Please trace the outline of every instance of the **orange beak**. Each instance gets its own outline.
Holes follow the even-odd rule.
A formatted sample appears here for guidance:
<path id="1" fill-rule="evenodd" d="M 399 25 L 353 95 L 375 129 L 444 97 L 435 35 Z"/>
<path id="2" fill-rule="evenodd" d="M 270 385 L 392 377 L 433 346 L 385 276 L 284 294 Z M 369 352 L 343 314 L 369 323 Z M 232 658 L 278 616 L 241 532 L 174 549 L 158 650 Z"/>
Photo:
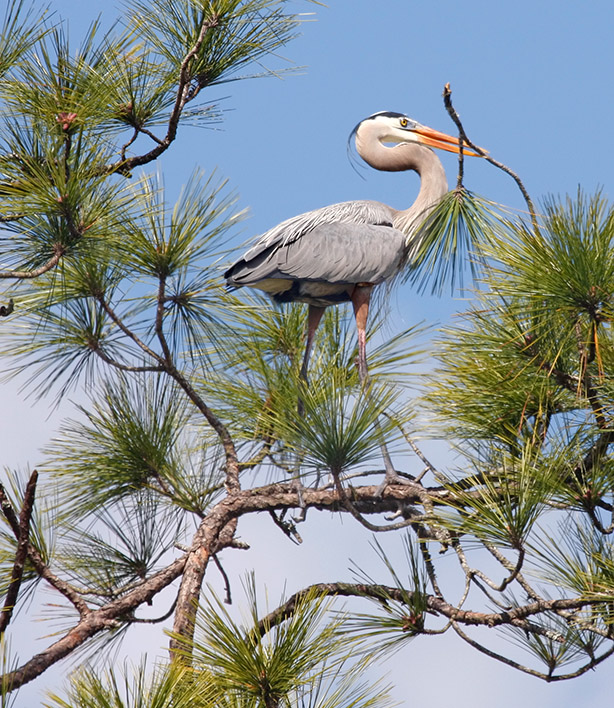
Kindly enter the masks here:
<path id="1" fill-rule="evenodd" d="M 418 135 L 418 141 L 427 146 L 459 154 L 461 142 L 457 138 L 424 126 L 420 125 L 411 130 Z M 465 143 L 463 143 L 463 155 L 482 157 L 488 154 L 486 150 L 482 150 L 483 154 L 477 153 L 467 148 Z"/>

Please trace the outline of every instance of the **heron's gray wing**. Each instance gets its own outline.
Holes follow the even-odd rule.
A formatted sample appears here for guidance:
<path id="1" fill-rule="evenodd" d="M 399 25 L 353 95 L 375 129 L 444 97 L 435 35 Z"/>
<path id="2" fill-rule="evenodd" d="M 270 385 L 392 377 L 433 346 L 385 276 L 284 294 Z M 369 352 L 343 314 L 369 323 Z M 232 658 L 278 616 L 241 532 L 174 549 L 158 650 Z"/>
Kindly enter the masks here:
<path id="1" fill-rule="evenodd" d="M 376 201 L 363 200 L 343 202 L 304 213 L 286 220 L 262 235 L 254 246 L 245 253 L 242 260 L 249 260 L 254 258 L 260 253 L 277 244 L 286 245 L 302 238 L 321 225 L 334 223 L 392 225 L 394 210 L 387 205 Z"/>
<path id="2" fill-rule="evenodd" d="M 402 265 L 405 249 L 405 234 L 391 227 L 360 224 L 328 223 L 317 227 L 299 239 L 284 245 L 274 245 L 262 250 L 252 258 L 248 258 L 249 252 L 228 271 L 227 277 L 232 285 L 251 285 L 270 278 L 353 284 L 361 282 L 379 283 L 394 275 Z"/>

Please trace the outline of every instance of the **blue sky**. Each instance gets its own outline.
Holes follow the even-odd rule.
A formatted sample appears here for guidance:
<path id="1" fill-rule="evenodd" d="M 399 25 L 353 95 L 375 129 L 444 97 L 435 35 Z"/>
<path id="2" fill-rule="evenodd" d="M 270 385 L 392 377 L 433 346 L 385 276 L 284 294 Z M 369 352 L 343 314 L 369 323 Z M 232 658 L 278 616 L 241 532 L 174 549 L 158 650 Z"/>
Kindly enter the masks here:
<path id="1" fill-rule="evenodd" d="M 589 192 L 599 187 L 611 197 L 612 141 L 612 4 L 604 1 L 518 0 L 510 2 L 440 0 L 433 2 L 350 0 L 324 6 L 294 2 L 298 12 L 317 13 L 305 19 L 301 37 L 282 50 L 283 56 L 267 63 L 272 69 L 305 67 L 279 78 L 233 83 L 210 89 L 211 99 L 224 97 L 225 121 L 217 130 L 181 129 L 179 142 L 159 164 L 170 193 L 176 195 L 195 167 L 219 171 L 251 214 L 235 244 L 297 213 L 348 199 L 377 199 L 402 209 L 412 202 L 418 186 L 414 175 L 381 174 L 367 168 L 357 175 L 347 158 L 346 139 L 356 123 L 377 110 L 395 110 L 444 132 L 455 132 L 441 101 L 442 86 L 450 81 L 456 107 L 471 138 L 520 174 L 533 197 L 574 193 L 580 184 Z M 608 665 L 574 682 L 548 686 L 480 656 L 454 639 L 423 638 L 410 644 L 384 667 L 397 687 L 394 697 L 406 705 L 472 707 L 496 704 L 500 708 L 594 706 L 611 694 Z M 305 545 L 297 551 L 256 519 L 246 522 L 243 534 L 252 544 L 259 579 L 268 583 L 276 599 L 287 581 L 288 592 L 312 580 L 328 579 L 347 564 L 347 545 L 356 547 L 351 558 L 362 558 L 368 538 L 350 523 L 329 518 L 322 533 L 305 528 Z M 53 412 L 43 404 L 24 403 L 15 383 L 4 391 L 13 413 L 0 432 L 6 465 L 37 464 L 37 449 L 51 437 L 63 410 Z M 406 287 L 395 298 L 393 317 L 399 327 L 423 320 L 445 322 L 461 304 L 450 298 L 419 297 Z M 524 206 L 512 180 L 480 160 L 468 161 L 466 183 L 471 190 L 517 209 Z M 74 40 L 99 11 L 106 23 L 116 17 L 111 2 L 63 0 L 49 4 L 69 21 Z M 230 557 L 227 570 L 240 576 L 247 559 Z M 456 158 L 443 155 L 451 185 L 455 178 Z M 283 555 L 286 571 L 282 578 L 272 558 Z M 326 533 L 339 541 L 322 547 Z"/>

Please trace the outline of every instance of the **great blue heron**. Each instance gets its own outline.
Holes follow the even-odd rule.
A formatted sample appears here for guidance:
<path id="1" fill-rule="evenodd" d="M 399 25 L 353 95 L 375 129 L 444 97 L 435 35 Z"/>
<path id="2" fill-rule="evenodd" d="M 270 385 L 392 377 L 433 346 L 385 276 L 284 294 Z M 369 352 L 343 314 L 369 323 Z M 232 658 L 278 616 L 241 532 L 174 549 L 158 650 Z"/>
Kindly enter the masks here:
<path id="1" fill-rule="evenodd" d="M 358 332 L 358 366 L 361 382 L 367 381 L 366 340 L 366 325 L 372 288 L 391 278 L 405 266 L 417 246 L 417 227 L 448 190 L 444 168 L 431 147 L 458 153 L 460 148 L 458 139 L 422 125 L 402 114 L 393 112 L 378 112 L 360 122 L 353 130 L 358 154 L 371 166 L 382 171 L 416 171 L 421 179 L 420 192 L 410 208 L 401 211 L 377 201 L 352 201 L 335 204 L 290 218 L 267 232 L 237 261 L 224 274 L 228 284 L 236 287 L 247 286 L 265 291 L 278 303 L 296 301 L 309 304 L 306 348 L 301 373 L 305 379 L 315 333 L 326 306 L 352 301 Z M 464 149 L 464 154 L 473 155 L 477 153 Z"/>

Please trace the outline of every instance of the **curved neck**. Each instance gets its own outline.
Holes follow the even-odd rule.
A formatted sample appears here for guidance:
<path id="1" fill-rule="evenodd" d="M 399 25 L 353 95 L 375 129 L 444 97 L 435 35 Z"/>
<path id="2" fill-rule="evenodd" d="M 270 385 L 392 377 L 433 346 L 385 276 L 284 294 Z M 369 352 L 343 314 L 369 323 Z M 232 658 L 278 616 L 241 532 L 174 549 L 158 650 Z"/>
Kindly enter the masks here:
<path id="1" fill-rule="evenodd" d="M 356 136 L 356 145 L 358 153 L 370 166 L 382 171 L 403 171 L 412 170 L 418 173 L 421 179 L 419 194 L 413 204 L 406 210 L 394 210 L 394 226 L 409 236 L 416 225 L 421 222 L 448 191 L 448 186 L 444 168 L 440 160 L 431 149 L 416 143 L 403 143 L 390 147 L 383 145 L 381 141 L 373 136 L 365 135 L 360 132 Z"/>

